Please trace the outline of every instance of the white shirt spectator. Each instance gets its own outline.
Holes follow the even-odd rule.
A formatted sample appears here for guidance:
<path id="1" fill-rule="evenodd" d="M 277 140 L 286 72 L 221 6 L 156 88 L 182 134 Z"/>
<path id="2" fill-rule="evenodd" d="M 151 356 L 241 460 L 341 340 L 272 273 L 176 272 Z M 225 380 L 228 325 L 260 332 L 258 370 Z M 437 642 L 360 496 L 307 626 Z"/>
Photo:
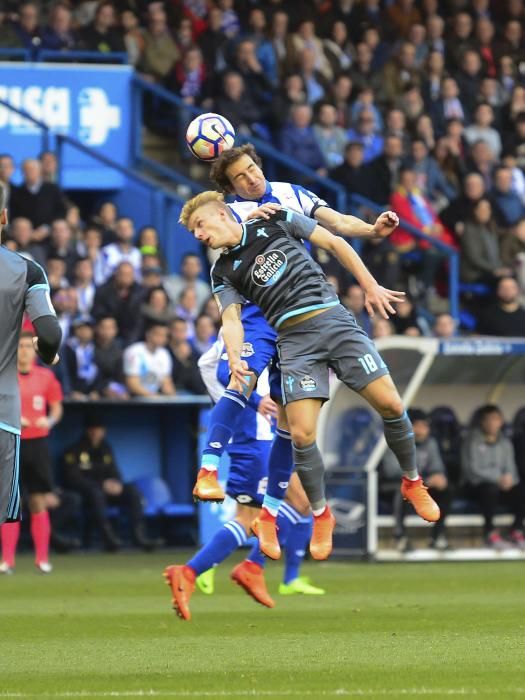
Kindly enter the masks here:
<path id="1" fill-rule="evenodd" d="M 118 266 L 123 262 L 129 262 L 134 268 L 137 280 L 141 280 L 141 274 L 142 256 L 138 248 L 131 246 L 125 253 L 117 243 L 112 243 L 101 248 L 101 263 L 102 273 L 97 276 L 102 277 L 101 281 L 97 280 L 97 284 L 105 282 L 112 276 Z"/>
<path id="2" fill-rule="evenodd" d="M 134 376 L 138 377 L 143 387 L 153 393 L 159 393 L 162 382 L 166 377 L 171 376 L 172 370 L 172 360 L 166 348 L 158 348 L 152 353 L 148 348 L 144 342 L 138 342 L 129 346 L 124 353 L 124 372 L 126 376 Z"/>

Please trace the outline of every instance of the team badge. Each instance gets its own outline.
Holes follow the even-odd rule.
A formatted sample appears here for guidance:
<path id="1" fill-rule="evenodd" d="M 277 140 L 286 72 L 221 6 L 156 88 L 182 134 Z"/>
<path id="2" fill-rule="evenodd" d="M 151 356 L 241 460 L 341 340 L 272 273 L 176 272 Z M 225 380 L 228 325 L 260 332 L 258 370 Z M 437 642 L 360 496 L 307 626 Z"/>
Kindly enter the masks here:
<path id="1" fill-rule="evenodd" d="M 300 381 L 300 386 L 303 391 L 309 392 L 313 391 L 317 388 L 317 384 L 314 378 L 309 375 L 305 375 Z"/>
<path id="2" fill-rule="evenodd" d="M 250 357 L 254 355 L 254 349 L 252 343 L 248 342 L 244 342 L 243 345 L 241 355 L 242 358 Z"/>

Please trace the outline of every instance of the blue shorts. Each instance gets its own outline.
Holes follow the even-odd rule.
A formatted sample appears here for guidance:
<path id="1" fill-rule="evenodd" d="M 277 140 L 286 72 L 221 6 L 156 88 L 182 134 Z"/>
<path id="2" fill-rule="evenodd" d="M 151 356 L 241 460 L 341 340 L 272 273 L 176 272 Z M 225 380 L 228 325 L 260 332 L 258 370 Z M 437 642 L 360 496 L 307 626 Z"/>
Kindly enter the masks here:
<path id="1" fill-rule="evenodd" d="M 266 492 L 268 476 L 268 459 L 272 441 L 266 440 L 254 441 L 249 448 L 240 452 L 236 450 L 234 444 L 227 450 L 231 461 L 226 489 L 226 493 L 240 504 L 255 507 L 261 507 Z"/>

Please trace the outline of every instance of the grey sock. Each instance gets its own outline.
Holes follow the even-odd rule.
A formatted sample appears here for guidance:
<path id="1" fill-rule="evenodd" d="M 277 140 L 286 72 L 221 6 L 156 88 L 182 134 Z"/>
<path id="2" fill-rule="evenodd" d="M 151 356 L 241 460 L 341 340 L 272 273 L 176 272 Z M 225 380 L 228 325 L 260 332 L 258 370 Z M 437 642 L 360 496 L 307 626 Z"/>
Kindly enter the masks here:
<path id="1" fill-rule="evenodd" d="M 315 442 L 310 445 L 302 448 L 299 448 L 293 445 L 293 451 L 294 461 L 297 473 L 303 487 L 313 510 L 317 510 L 323 508 L 326 504 L 324 484 L 324 466 L 321 454 Z"/>
<path id="2" fill-rule="evenodd" d="M 415 479 L 419 476 L 416 461 L 416 450 L 413 430 L 411 422 L 405 411 L 399 418 L 393 419 L 384 419 L 384 432 L 386 441 L 389 447 L 397 458 L 404 476 L 410 479 Z"/>

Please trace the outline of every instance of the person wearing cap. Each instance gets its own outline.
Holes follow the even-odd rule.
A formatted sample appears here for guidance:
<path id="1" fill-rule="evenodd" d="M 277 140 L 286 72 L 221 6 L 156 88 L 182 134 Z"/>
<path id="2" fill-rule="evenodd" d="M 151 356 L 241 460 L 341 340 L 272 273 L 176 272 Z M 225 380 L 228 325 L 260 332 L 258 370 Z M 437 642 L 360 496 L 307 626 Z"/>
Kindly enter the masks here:
<path id="1" fill-rule="evenodd" d="M 445 527 L 445 521 L 450 508 L 451 494 L 445 468 L 436 439 L 430 433 L 430 424 L 428 416 L 423 410 L 415 408 L 407 411 L 413 427 L 416 446 L 416 458 L 418 470 L 429 490 L 430 494 L 440 507 L 441 517 L 433 526 L 431 538 L 431 547 L 441 551 L 449 548 Z M 406 515 L 411 511 L 408 503 L 404 502 L 397 487 L 399 476 L 399 469 L 395 455 L 388 449 L 383 459 L 380 471 L 380 478 L 382 483 L 379 490 L 388 491 L 388 482 L 393 482 L 397 485 L 394 491 L 393 508 L 396 522 L 394 533 L 400 551 L 410 551 L 412 546 L 407 536 L 404 522 Z"/>
<path id="2" fill-rule="evenodd" d="M 85 509 L 90 518 L 90 525 L 98 529 L 102 537 L 104 548 L 108 551 L 115 552 L 121 547 L 121 543 L 115 532 L 107 515 L 107 506 L 118 506 L 126 510 L 131 529 L 132 542 L 146 551 L 151 551 L 162 542 L 149 539 L 145 533 L 142 501 L 140 493 L 133 484 L 124 483 L 110 444 L 106 438 L 106 429 L 104 421 L 99 415 L 89 414 L 86 420 L 85 431 L 79 440 L 65 451 L 63 458 L 63 479 L 66 486 L 72 490 L 78 492 L 82 498 Z"/>
<path id="3" fill-rule="evenodd" d="M 99 398 L 99 389 L 100 382 L 99 371 L 95 361 L 94 326 L 94 321 L 89 315 L 77 315 L 71 323 L 72 336 L 66 343 L 64 350 L 64 360 L 71 390 L 70 397 L 82 401 Z"/>

